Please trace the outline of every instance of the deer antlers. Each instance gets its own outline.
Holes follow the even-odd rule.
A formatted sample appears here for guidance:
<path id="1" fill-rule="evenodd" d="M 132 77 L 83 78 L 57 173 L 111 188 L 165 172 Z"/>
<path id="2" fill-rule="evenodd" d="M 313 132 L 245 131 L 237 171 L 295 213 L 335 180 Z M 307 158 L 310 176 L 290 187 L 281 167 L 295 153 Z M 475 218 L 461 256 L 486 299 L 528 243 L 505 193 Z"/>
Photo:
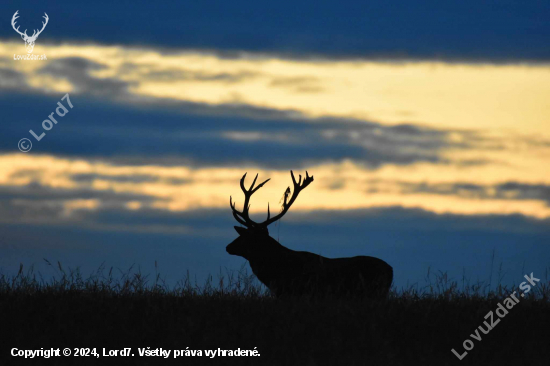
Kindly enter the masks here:
<path id="1" fill-rule="evenodd" d="M 16 29 L 16 19 L 19 18 L 18 14 L 18 10 L 12 17 L 12 22 L 11 22 L 13 29 L 25 39 L 34 40 L 39 36 L 46 26 L 49 20 L 49 18 L 45 12 L 45 16 L 42 17 L 45 18 L 45 22 L 42 22 L 43 26 L 41 30 L 37 32 L 37 30 L 34 30 L 33 35 L 29 37 L 26 33 L 26 29 L 24 33 L 19 31 L 19 25 Z"/>
<path id="2" fill-rule="evenodd" d="M 20 32 L 19 30 L 19 26 L 16 28 L 15 26 L 17 17 L 18 18 L 19 18 L 18 13 L 18 9 L 14 15 L 13 15 L 11 23 L 13 28 L 16 32 L 22 36 L 29 37 L 26 35 L 26 31 L 25 29 L 25 33 Z"/>
<path id="3" fill-rule="evenodd" d="M 241 188 L 245 196 L 245 200 L 242 213 L 236 209 L 231 196 L 230 197 L 230 205 L 234 217 L 239 223 L 249 228 L 267 228 L 267 226 L 283 217 L 295 201 L 301 191 L 305 188 L 314 180 L 312 175 L 311 178 L 306 170 L 306 176 L 302 184 L 302 178 L 301 174 L 297 183 L 295 177 L 291 169 L 291 175 L 294 188 L 289 201 L 288 199 L 290 187 L 289 186 L 285 192 L 283 206 L 283 210 L 277 215 L 270 219 L 270 213 L 269 202 L 268 205 L 267 220 L 261 223 L 257 223 L 250 219 L 249 215 L 250 201 L 251 196 L 271 179 L 268 179 L 254 188 L 258 175 L 257 174 L 249 189 L 247 191 L 244 185 L 244 181 L 247 173 L 244 174 L 240 181 Z"/>
<path id="4" fill-rule="evenodd" d="M 247 174 L 246 172 L 241 179 L 240 184 L 241 188 L 244 193 L 245 197 L 245 201 L 243 207 L 243 212 L 236 210 L 235 205 L 232 201 L 232 197 L 230 195 L 230 206 L 232 209 L 233 215 L 238 222 L 247 227 L 256 227 L 260 225 L 249 218 L 249 210 L 250 206 L 249 202 L 252 195 L 254 193 L 271 179 L 268 179 L 259 185 L 255 189 L 254 186 L 258 176 L 257 174 L 248 191 L 244 185 L 244 181 Z"/>

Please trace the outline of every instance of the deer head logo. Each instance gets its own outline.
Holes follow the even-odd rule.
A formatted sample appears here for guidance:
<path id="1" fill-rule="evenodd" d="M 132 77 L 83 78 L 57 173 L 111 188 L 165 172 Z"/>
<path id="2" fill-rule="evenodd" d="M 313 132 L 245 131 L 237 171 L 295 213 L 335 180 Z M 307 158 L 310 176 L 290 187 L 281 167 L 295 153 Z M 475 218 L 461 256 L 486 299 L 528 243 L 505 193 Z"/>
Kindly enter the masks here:
<path id="1" fill-rule="evenodd" d="M 47 24 L 49 19 L 46 13 L 44 17 L 46 22 L 42 22 L 43 26 L 40 31 L 34 30 L 33 36 L 28 36 L 26 33 L 26 29 L 24 33 L 19 31 L 19 25 L 16 29 L 16 19 L 19 18 L 17 10 L 12 19 L 11 23 L 13 28 L 17 33 L 21 35 L 22 38 L 25 42 L 25 46 L 28 53 L 32 53 L 36 40 L 41 33 L 45 28 Z"/>

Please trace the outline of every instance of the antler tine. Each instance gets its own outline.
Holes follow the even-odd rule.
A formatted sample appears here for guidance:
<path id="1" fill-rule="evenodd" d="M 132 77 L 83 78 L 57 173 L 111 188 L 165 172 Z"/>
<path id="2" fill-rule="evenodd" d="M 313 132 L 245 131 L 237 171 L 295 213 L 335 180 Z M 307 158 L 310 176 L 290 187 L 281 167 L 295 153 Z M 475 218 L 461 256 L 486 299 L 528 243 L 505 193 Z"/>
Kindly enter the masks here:
<path id="1" fill-rule="evenodd" d="M 253 193 L 254 193 L 262 187 L 269 181 L 270 181 L 270 178 L 268 179 L 257 186 L 252 192 Z"/>
<path id="2" fill-rule="evenodd" d="M 48 18 L 47 13 L 44 14 L 46 15 L 42 17 L 45 18 L 46 23 L 44 25 L 44 22 L 42 22 L 45 27 L 49 20 L 49 16 Z"/>
<path id="3" fill-rule="evenodd" d="M 242 177 L 240 181 L 240 186 L 242 191 L 246 193 L 247 191 L 244 185 L 244 183 L 247 173 L 245 173 Z"/>
<path id="4" fill-rule="evenodd" d="M 245 199 L 243 207 L 242 215 L 244 219 L 248 221 L 245 216 L 248 216 L 248 212 L 249 208 L 250 207 L 249 202 L 251 195 L 252 195 L 251 190 L 257 177 L 254 180 L 250 189 L 248 190 L 247 191 L 244 185 L 244 181 L 247 174 L 246 172 L 242 177 L 241 182 L 241 188 L 245 196 Z"/>
<path id="5" fill-rule="evenodd" d="M 292 170 L 290 170 L 294 188 L 290 199 L 287 203 L 288 196 L 285 192 L 285 196 L 284 194 L 283 210 L 277 215 L 270 219 L 269 206 L 268 209 L 268 219 L 259 225 L 266 227 L 272 223 L 278 220 L 285 215 L 296 199 L 301 191 L 309 185 L 313 180 L 313 176 L 310 177 L 306 171 L 306 177 L 302 183 L 302 178 L 299 174 L 299 180 L 297 183 L 294 175 Z"/>
<path id="6" fill-rule="evenodd" d="M 255 227 L 259 224 L 250 219 L 249 215 L 249 211 L 251 206 L 250 201 L 251 196 L 259 189 L 264 185 L 271 179 L 268 179 L 260 184 L 256 187 L 254 187 L 258 177 L 258 173 L 252 183 L 248 191 L 245 186 L 245 180 L 247 173 L 245 173 L 240 181 L 240 187 L 244 194 L 245 198 L 242 211 L 238 211 L 235 207 L 237 203 L 232 203 L 232 198 L 230 195 L 230 204 L 233 211 L 233 214 L 237 221 L 247 227 Z"/>
<path id="7" fill-rule="evenodd" d="M 308 174 L 307 170 L 306 172 L 306 178 L 304 180 L 304 184 L 302 185 L 302 189 L 306 187 L 308 185 L 314 180 L 312 175 L 311 178 Z"/>
<path id="8" fill-rule="evenodd" d="M 247 226 L 247 223 L 237 215 L 241 214 L 236 210 L 235 205 L 235 204 L 237 204 L 232 202 L 232 198 L 230 195 L 230 206 L 232 210 L 232 213 L 235 219 L 241 224 L 245 226 Z"/>
<path id="9" fill-rule="evenodd" d="M 257 173 L 249 189 L 249 191 L 252 191 L 258 177 L 258 174 L 260 173 Z"/>
<path id="10" fill-rule="evenodd" d="M 45 18 L 45 22 L 42 22 L 43 26 L 41 30 L 36 34 L 36 37 L 38 37 L 45 28 L 48 23 L 49 19 L 49 16 L 48 18 L 47 13 L 44 14 L 46 15 L 42 17 Z M 34 34 L 33 35 L 34 37 Z"/>
<path id="11" fill-rule="evenodd" d="M 244 183 L 247 173 L 245 173 L 241 179 L 240 184 L 242 190 L 245 196 L 245 201 L 243 206 L 243 210 L 241 214 L 246 221 L 246 217 L 244 217 L 244 215 L 248 215 L 249 203 L 250 195 L 251 197 L 250 190 L 245 189 Z M 254 182 L 256 180 L 255 178 Z"/>
<path id="12" fill-rule="evenodd" d="M 26 33 L 26 29 L 24 33 L 19 31 L 19 26 L 18 25 L 16 29 L 16 18 L 17 20 L 20 16 L 18 14 L 18 9 L 14 15 L 13 14 L 12 21 L 12 26 L 13 28 L 18 34 L 27 36 Z"/>

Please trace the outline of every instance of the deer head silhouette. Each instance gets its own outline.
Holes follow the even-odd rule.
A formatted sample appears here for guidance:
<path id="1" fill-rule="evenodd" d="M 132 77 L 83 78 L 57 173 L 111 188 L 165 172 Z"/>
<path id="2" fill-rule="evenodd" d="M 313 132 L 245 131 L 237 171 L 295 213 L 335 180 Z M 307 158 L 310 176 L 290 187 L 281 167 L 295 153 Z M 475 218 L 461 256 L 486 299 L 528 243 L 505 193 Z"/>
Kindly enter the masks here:
<path id="1" fill-rule="evenodd" d="M 46 22 L 42 22 L 43 26 L 40 31 L 34 30 L 33 35 L 29 37 L 26 33 L 26 28 L 24 32 L 19 32 L 19 25 L 16 29 L 16 19 L 19 18 L 17 10 L 12 19 L 11 23 L 13 28 L 17 33 L 21 35 L 21 37 L 25 42 L 25 46 L 28 53 L 32 53 L 36 40 L 46 26 L 48 22 L 49 18 L 46 13 L 44 17 Z"/>

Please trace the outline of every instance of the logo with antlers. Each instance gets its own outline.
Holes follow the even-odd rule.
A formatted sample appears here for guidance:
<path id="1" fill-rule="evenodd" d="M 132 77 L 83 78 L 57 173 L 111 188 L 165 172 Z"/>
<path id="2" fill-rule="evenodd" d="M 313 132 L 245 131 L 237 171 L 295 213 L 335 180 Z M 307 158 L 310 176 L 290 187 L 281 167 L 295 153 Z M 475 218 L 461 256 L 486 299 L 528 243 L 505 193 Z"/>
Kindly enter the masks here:
<path id="1" fill-rule="evenodd" d="M 26 29 L 24 33 L 19 31 L 19 25 L 16 29 L 16 19 L 19 18 L 17 10 L 12 19 L 11 23 L 14 30 L 19 34 L 20 34 L 25 43 L 26 48 L 28 53 L 32 53 L 36 40 L 45 28 L 48 22 L 49 18 L 46 12 L 44 17 L 46 22 L 42 22 L 43 26 L 40 31 L 34 30 L 33 36 L 28 36 L 26 33 Z"/>

